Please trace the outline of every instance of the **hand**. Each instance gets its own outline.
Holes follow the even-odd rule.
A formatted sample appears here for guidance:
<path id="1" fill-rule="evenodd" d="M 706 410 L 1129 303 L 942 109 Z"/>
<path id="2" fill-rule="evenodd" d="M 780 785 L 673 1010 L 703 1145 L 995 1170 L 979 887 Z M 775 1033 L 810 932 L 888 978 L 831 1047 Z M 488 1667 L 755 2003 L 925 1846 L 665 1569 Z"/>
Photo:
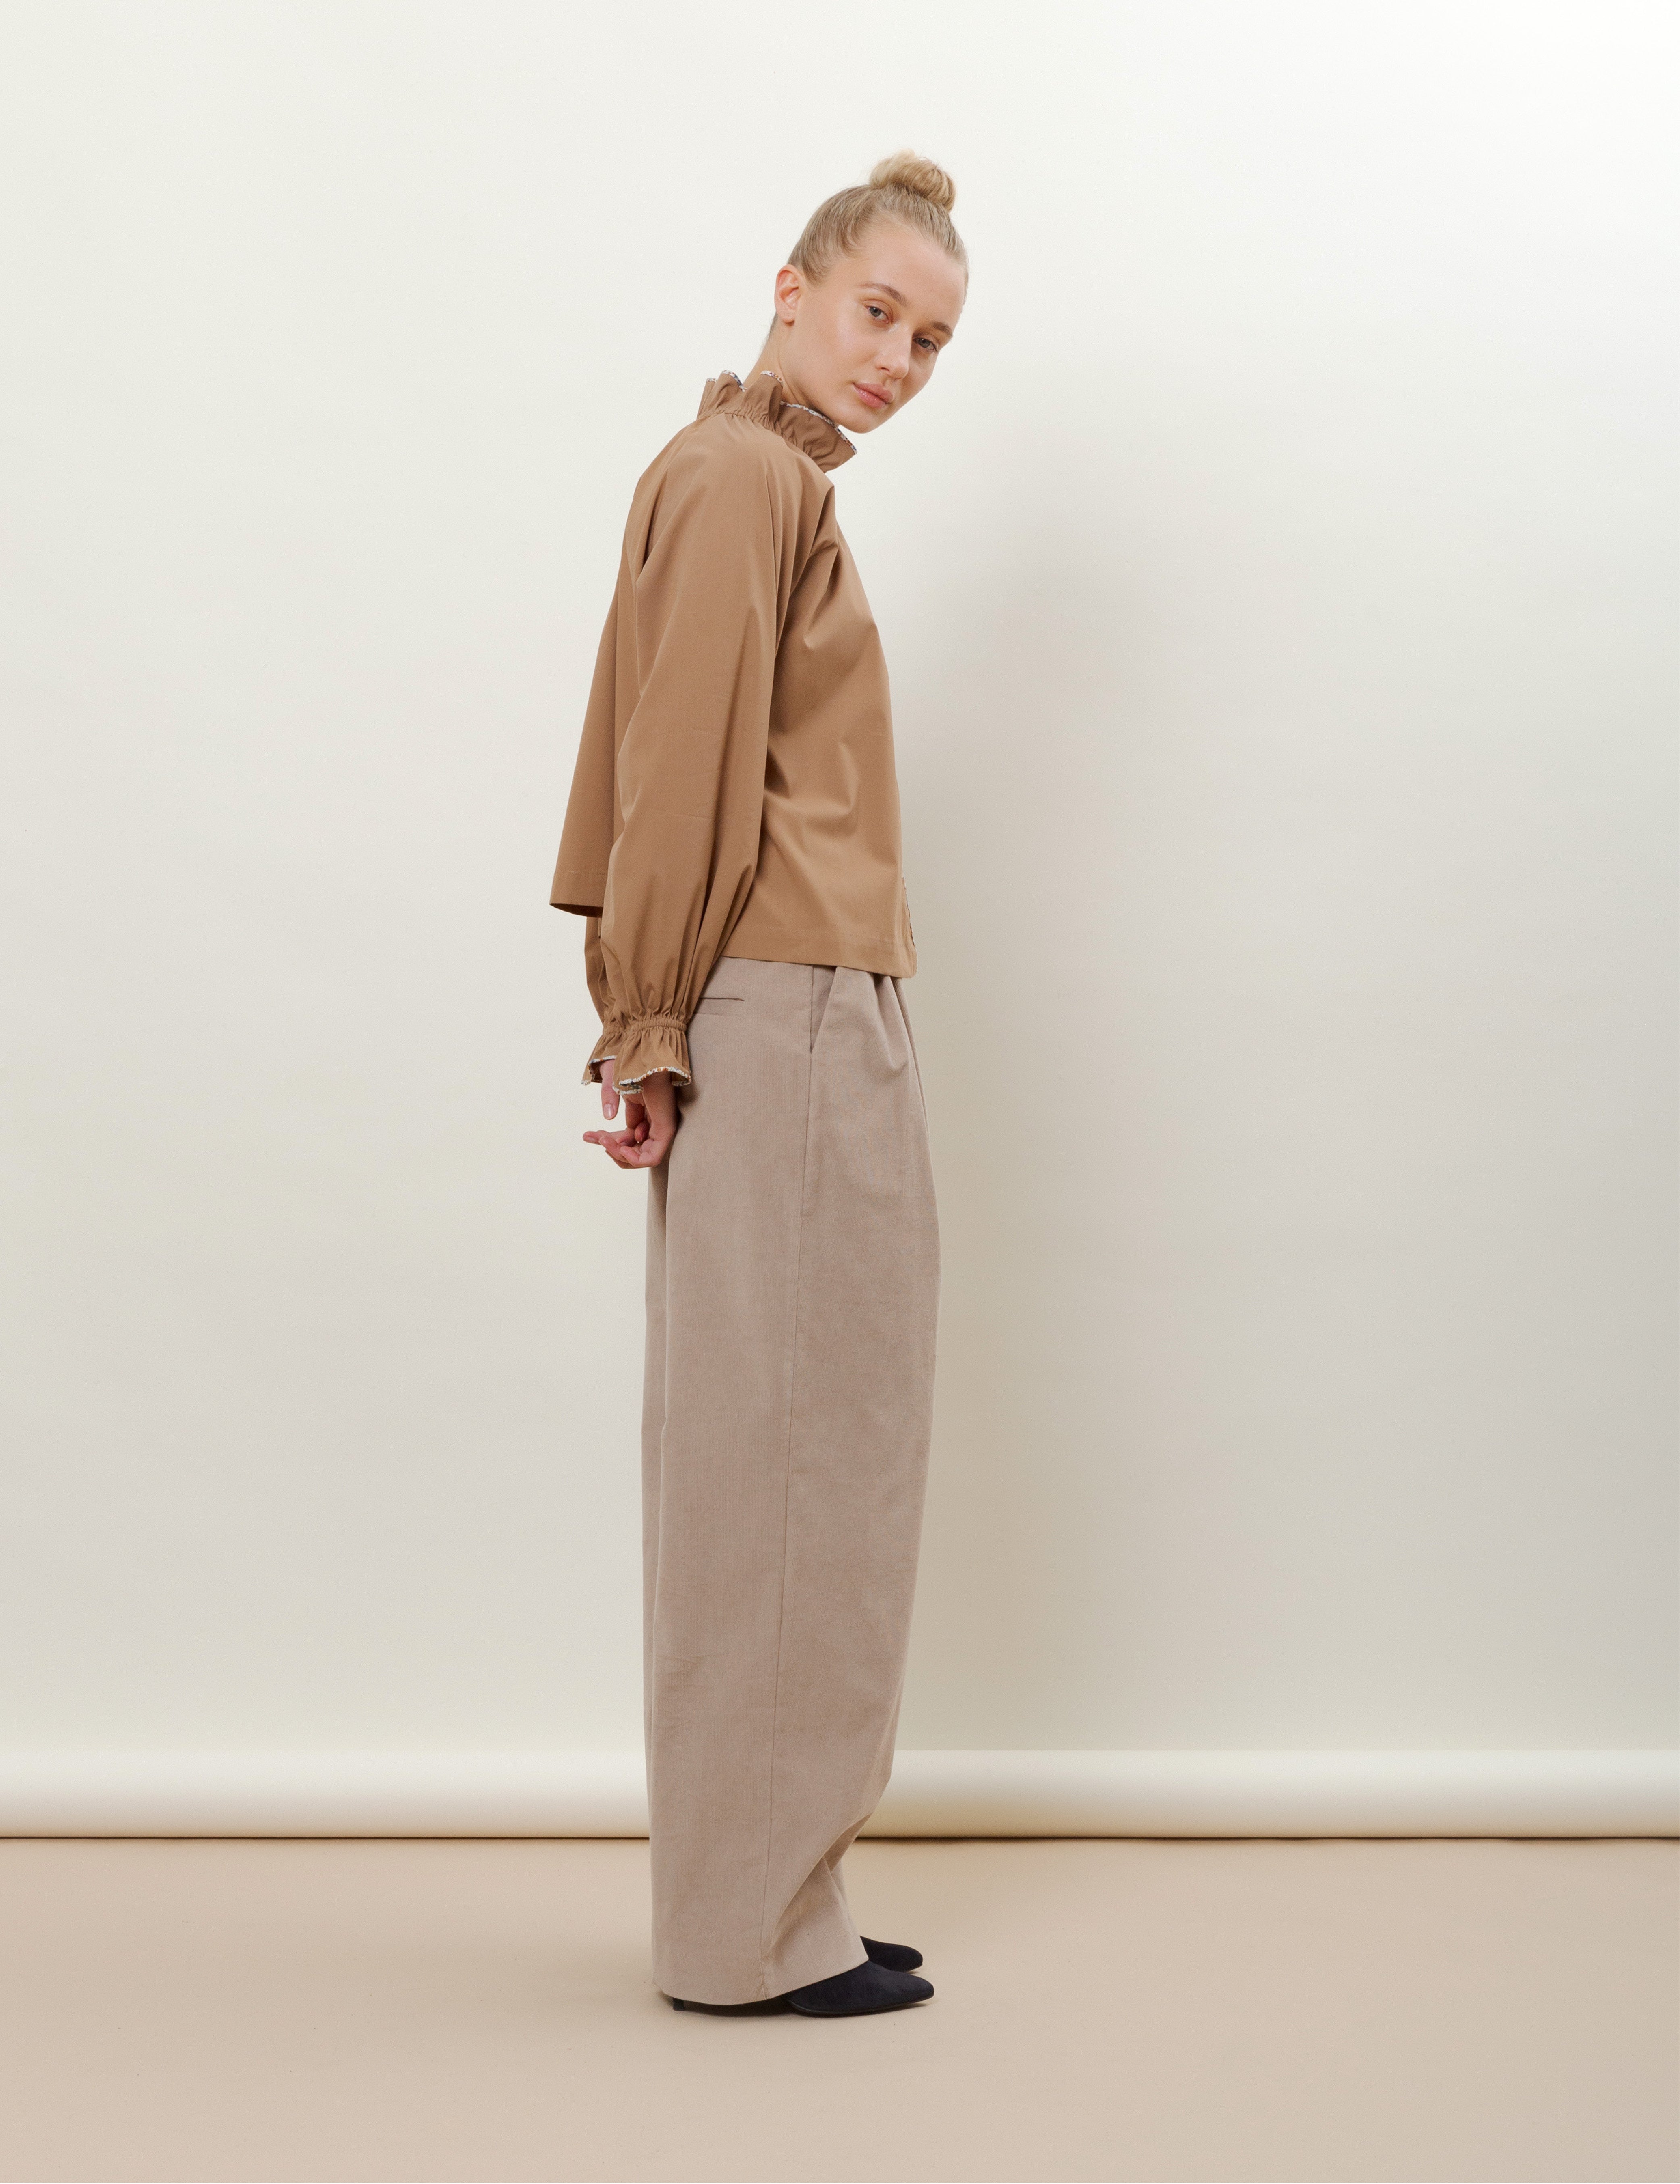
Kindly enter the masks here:
<path id="1" fill-rule="evenodd" d="M 649 1169 L 660 1165 L 674 1139 L 679 1121 L 675 1089 L 668 1072 L 649 1072 L 637 1092 L 622 1095 L 625 1127 L 618 1132 L 594 1131 L 584 1133 L 585 1141 L 598 1145 L 622 1168 Z M 620 1097 L 615 1081 L 615 1061 L 609 1059 L 600 1064 L 603 1117 L 609 1121 L 617 1116 Z"/>

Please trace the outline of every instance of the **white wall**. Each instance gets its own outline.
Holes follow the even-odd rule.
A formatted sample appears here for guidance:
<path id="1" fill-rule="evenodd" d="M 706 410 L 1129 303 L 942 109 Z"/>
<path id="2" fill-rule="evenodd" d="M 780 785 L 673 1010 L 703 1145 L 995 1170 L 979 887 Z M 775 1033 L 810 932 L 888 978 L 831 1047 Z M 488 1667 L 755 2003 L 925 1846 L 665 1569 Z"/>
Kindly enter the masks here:
<path id="1" fill-rule="evenodd" d="M 910 993 L 933 1110 L 948 1261 L 936 1468 L 904 1741 L 916 1746 L 1640 1746 L 1674 1741 L 1672 1318 L 1673 284 L 1665 267 L 1672 14 L 1662 8 L 1173 0 L 1042 9 L 913 1 L 881 18 L 531 4 L 48 4 L 0 17 L 0 467 L 4 472 L 5 1443 L 0 1522 L 0 1744 L 32 1746 L 630 1747 L 638 1738 L 636 1468 L 642 1194 L 587 1148 L 578 928 L 544 906 L 583 694 L 631 482 L 719 367 L 752 361 L 776 265 L 816 199 L 906 142 L 954 169 L 975 269 L 970 315 L 930 393 L 837 481 L 893 663 L 921 973 Z"/>

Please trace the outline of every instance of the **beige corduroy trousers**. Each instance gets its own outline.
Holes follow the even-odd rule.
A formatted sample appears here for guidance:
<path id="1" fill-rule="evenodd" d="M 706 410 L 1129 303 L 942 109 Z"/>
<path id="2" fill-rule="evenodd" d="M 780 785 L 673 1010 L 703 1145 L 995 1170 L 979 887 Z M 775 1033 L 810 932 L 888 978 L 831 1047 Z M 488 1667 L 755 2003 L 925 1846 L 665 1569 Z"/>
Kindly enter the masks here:
<path id="1" fill-rule="evenodd" d="M 888 1782 L 908 1641 L 930 1440 L 938 1279 L 937 1221 L 921 1082 L 898 982 L 882 974 L 726 957 L 715 968 L 688 1028 L 693 1072 L 672 1150 L 650 1177 L 644 1424 L 645 1683 L 656 1981 L 667 1995 L 725 2005 L 764 2000 L 864 1962 L 839 1862 Z"/>

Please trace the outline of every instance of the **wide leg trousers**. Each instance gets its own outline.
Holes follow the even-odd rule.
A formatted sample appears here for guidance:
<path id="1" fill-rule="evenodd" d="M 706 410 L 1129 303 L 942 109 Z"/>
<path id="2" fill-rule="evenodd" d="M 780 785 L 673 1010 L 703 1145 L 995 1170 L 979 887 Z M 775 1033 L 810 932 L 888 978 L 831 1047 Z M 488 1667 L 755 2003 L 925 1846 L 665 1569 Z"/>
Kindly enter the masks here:
<path id="1" fill-rule="evenodd" d="M 672 1151 L 649 1178 L 644 1424 L 645 1686 L 656 1981 L 668 1995 L 718 2004 L 757 2001 L 839 1973 L 865 1960 L 839 1873 L 842 1857 L 879 1800 L 890 1772 L 911 1613 L 931 1427 L 938 1276 L 937 1221 L 920 1077 L 898 982 L 862 972 L 723 958 L 688 1027 L 693 1073 Z"/>

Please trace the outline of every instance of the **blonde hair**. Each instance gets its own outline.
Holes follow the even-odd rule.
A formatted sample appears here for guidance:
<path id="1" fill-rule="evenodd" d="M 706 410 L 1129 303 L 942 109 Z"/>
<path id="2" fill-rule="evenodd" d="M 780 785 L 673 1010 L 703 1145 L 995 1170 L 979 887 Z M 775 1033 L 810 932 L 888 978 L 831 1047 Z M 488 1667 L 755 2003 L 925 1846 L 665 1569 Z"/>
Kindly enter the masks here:
<path id="1" fill-rule="evenodd" d="M 956 198 L 955 184 L 938 165 L 906 149 L 877 163 L 865 184 L 841 191 L 826 200 L 809 218 L 787 260 L 815 285 L 825 281 L 840 259 L 855 250 L 876 220 L 887 218 L 929 237 L 968 272 L 966 249 L 949 216 Z"/>

